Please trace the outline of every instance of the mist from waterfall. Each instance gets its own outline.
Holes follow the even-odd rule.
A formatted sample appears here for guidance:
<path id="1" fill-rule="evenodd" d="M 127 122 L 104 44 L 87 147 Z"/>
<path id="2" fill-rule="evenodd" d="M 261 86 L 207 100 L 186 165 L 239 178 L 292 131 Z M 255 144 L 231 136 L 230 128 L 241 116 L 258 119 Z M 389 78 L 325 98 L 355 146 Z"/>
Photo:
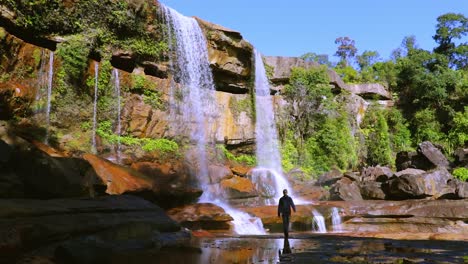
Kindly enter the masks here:
<path id="1" fill-rule="evenodd" d="M 170 52 L 174 54 L 171 59 L 171 66 L 174 77 L 179 86 L 173 83 L 170 94 L 171 116 L 176 126 L 182 126 L 177 133 L 184 133 L 183 128 L 188 127 L 190 139 L 195 145 L 195 155 L 186 156 L 188 161 L 196 164 L 197 170 L 196 175 L 201 185 L 203 194 L 199 201 L 213 203 L 223 208 L 227 213 L 233 217 L 234 231 L 238 234 L 264 234 L 263 226 L 260 219 L 252 217 L 246 213 L 233 208 L 225 202 L 221 201 L 219 196 L 209 185 L 207 150 L 207 145 L 214 143 L 207 131 L 213 119 L 215 112 L 215 87 L 208 57 L 207 43 L 204 35 L 197 21 L 193 18 L 183 16 L 175 10 L 161 4 L 162 15 L 167 27 L 167 36 Z M 176 119 L 176 115 L 181 115 L 181 119 Z"/>
<path id="2" fill-rule="evenodd" d="M 270 91 L 269 81 L 267 77 L 265 68 L 261 54 L 256 50 L 254 50 L 255 60 L 255 98 L 256 120 L 256 126 L 255 130 L 256 138 L 256 146 L 257 168 L 253 171 L 252 180 L 257 187 L 265 189 L 266 185 L 274 186 L 269 191 L 270 196 L 274 198 L 267 201 L 267 204 L 271 204 L 277 201 L 281 196 L 283 189 L 288 189 L 289 193 L 293 192 L 289 184 L 282 173 L 281 156 L 280 157 L 278 135 L 276 127 L 272 97 Z"/>
<path id="3" fill-rule="evenodd" d="M 94 71 L 95 75 L 94 76 L 95 80 L 94 87 L 94 92 L 93 111 L 93 119 L 92 138 L 92 151 L 95 155 L 97 153 L 96 144 L 96 136 L 97 116 L 97 106 L 98 92 L 98 88 L 99 68 L 99 64 L 98 62 L 94 62 Z"/>
<path id="4" fill-rule="evenodd" d="M 46 116 L 46 134 L 44 142 L 47 144 L 49 143 L 50 116 L 51 110 L 51 100 L 52 94 L 53 74 L 54 53 L 50 50 L 49 62 L 48 80 L 47 87 L 47 95 Z"/>

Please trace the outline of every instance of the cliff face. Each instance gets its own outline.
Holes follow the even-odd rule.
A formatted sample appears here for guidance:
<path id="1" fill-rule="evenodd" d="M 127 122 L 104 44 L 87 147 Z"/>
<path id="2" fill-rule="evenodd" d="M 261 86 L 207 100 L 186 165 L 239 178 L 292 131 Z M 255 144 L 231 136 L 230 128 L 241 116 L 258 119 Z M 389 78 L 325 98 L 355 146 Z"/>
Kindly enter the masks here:
<path id="1" fill-rule="evenodd" d="M 49 144 L 71 153 L 90 152 L 94 111 L 95 89 L 96 79 L 98 84 L 96 117 L 97 151 L 104 156 L 115 151 L 115 140 L 112 136 L 120 125 L 120 133 L 128 139 L 122 144 L 123 153 L 127 152 L 131 160 L 146 160 L 156 158 L 141 150 L 141 145 L 148 139 L 166 138 L 180 140 L 181 131 L 189 131 L 190 124 L 174 125 L 173 118 L 179 114 L 171 112 L 170 92 L 172 86 L 177 84 L 170 71 L 168 42 L 165 38 L 164 23 L 158 11 L 158 2 L 146 0 L 108 1 L 98 4 L 86 1 L 55 1 L 42 5 L 33 1 L 30 6 L 11 2 L 0 5 L 0 119 L 15 120 L 22 133 L 40 140 L 50 136 Z M 253 68 L 253 47 L 238 32 L 196 18 L 206 36 L 210 63 L 216 88 L 215 122 L 206 125 L 206 132 L 217 141 L 234 147 L 252 143 L 255 136 L 255 109 L 252 98 Z M 329 70 L 330 86 L 336 94 L 342 94 L 350 112 L 358 125 L 367 105 L 360 95 L 371 96 L 376 93 L 382 99 L 390 98 L 385 88 L 377 85 L 357 86 L 346 85 L 334 71 Z M 277 93 L 278 110 L 282 107 L 281 90 L 289 81 L 292 67 L 317 67 L 318 65 L 298 58 L 278 57 L 264 57 L 272 86 L 272 93 Z M 118 96 L 116 92 L 116 73 L 120 82 L 120 124 L 117 124 L 118 112 Z M 47 109 L 47 91 L 50 80 L 52 85 L 50 109 Z M 54 51 L 53 64 L 48 64 Z M 52 69 L 52 81 L 48 75 Z"/>

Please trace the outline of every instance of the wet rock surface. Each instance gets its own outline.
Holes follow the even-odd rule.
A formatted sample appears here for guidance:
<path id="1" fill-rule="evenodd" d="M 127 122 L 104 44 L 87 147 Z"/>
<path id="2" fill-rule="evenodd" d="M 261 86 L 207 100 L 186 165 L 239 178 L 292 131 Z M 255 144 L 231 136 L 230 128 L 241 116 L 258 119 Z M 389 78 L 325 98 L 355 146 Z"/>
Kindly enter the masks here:
<path id="1" fill-rule="evenodd" d="M 172 209 L 168 211 L 168 215 L 174 220 L 180 223 L 182 226 L 190 228 L 194 230 L 198 229 L 213 230 L 220 230 L 218 229 L 226 230 L 230 228 L 229 221 L 234 219 L 226 213 L 222 208 L 214 204 L 208 203 L 199 203 L 197 204 L 189 205 Z"/>
<path id="2" fill-rule="evenodd" d="M 138 197 L 128 196 L 108 196 L 94 199 L 11 200 L 7 199 L 0 200 L 0 254 L 2 258 L 1 263 L 11 263 L 30 254 L 38 256 L 50 256 L 58 248 L 77 241 L 98 241 L 103 247 L 112 248 L 115 243 L 120 244 L 121 251 L 131 255 L 134 249 L 133 245 L 139 245 L 138 249 L 158 249 L 153 244 L 163 239 L 158 239 L 159 234 L 171 233 L 180 231 L 180 226 L 166 215 L 162 209 L 155 205 Z M 95 263 L 100 259 L 91 252 L 83 252 L 76 248 L 68 250 L 78 254 L 90 253 L 93 261 L 87 263 Z M 83 263 L 79 262 L 65 262 L 67 263 Z"/>

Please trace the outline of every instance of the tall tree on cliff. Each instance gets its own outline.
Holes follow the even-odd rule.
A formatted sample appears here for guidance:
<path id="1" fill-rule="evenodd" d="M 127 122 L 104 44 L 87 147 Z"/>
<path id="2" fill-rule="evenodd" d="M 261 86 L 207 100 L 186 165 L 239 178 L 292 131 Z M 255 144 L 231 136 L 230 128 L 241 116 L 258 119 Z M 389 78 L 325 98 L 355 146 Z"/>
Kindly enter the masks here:
<path id="1" fill-rule="evenodd" d="M 335 56 L 339 57 L 340 59 L 339 65 L 343 67 L 348 67 L 352 59 L 356 56 L 357 50 L 355 46 L 355 41 L 346 36 L 347 37 L 340 37 L 335 40 L 335 44 L 339 44 L 339 45 L 335 54 Z"/>
<path id="2" fill-rule="evenodd" d="M 461 43 L 457 45 L 454 40 L 460 40 L 468 34 L 468 18 L 461 14 L 452 13 L 448 13 L 438 17 L 437 19 L 438 23 L 436 27 L 436 33 L 432 38 L 440 45 L 434 49 L 434 52 L 447 56 L 451 67 L 462 69 L 468 69 L 468 42 Z"/>

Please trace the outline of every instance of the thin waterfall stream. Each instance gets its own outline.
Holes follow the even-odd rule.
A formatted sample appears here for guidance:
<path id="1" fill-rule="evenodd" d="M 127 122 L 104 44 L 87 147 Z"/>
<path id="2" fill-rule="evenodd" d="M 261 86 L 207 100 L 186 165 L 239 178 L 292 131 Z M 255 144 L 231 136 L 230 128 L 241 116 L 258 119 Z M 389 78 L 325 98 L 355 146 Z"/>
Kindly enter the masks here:
<path id="1" fill-rule="evenodd" d="M 273 204 L 278 201 L 282 194 L 282 190 L 287 189 L 292 194 L 292 190 L 282 172 L 281 158 L 279 150 L 279 143 L 275 120 L 272 97 L 270 94 L 270 87 L 262 57 L 258 51 L 254 49 L 255 61 L 255 98 L 256 120 L 256 126 L 255 130 L 256 136 L 256 154 L 258 166 L 253 172 L 252 180 L 258 189 L 262 189 L 269 194 L 272 199 L 267 199 L 266 204 Z"/>
<path id="2" fill-rule="evenodd" d="M 118 137 L 117 136 L 116 157 L 116 162 L 119 163 L 121 158 L 121 99 L 120 82 L 119 71 L 115 68 L 113 68 L 112 72 L 112 76 L 114 81 L 114 85 L 115 95 L 117 99 L 116 114 L 117 112 L 116 119 L 116 133 Z"/>
<path id="3" fill-rule="evenodd" d="M 96 136 L 97 116 L 97 109 L 98 91 L 98 87 L 99 67 L 99 63 L 95 61 L 94 65 L 94 69 L 95 77 L 94 75 L 95 81 L 94 90 L 93 119 L 92 139 L 92 152 L 96 154 L 97 153 L 96 144 Z"/>
<path id="4" fill-rule="evenodd" d="M 47 96 L 46 117 L 46 126 L 47 126 L 46 130 L 46 134 L 45 141 L 44 139 L 45 144 L 49 144 L 49 135 L 50 123 L 51 103 L 52 92 L 53 76 L 53 72 L 54 56 L 54 52 L 50 51 L 49 62 L 48 82 L 47 85 Z"/>

